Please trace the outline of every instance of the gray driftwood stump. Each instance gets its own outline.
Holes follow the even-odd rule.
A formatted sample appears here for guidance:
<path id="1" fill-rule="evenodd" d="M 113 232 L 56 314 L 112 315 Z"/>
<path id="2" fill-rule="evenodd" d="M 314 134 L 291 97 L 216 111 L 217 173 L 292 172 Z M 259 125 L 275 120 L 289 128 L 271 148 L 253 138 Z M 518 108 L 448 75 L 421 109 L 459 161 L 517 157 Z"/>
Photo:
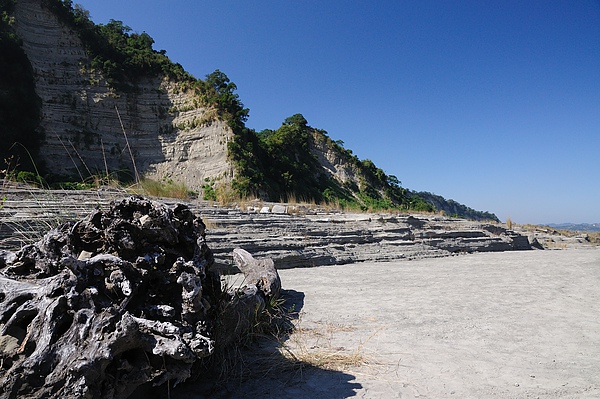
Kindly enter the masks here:
<path id="1" fill-rule="evenodd" d="M 112 204 L 108 212 L 95 211 L 82 220 L 50 231 L 38 242 L 13 253 L 0 251 L 0 398 L 126 398 L 140 385 L 148 383 L 158 385 L 171 381 L 175 384 L 188 378 L 195 362 L 212 354 L 216 347 L 230 344 L 248 328 L 246 321 L 256 316 L 256 306 L 279 294 L 280 282 L 272 260 L 255 260 L 244 250 L 236 250 L 234 257 L 247 277 L 247 285 L 239 292 L 223 293 L 219 276 L 211 272 L 212 256 L 205 242 L 205 225 L 185 205 L 171 207 L 138 197 L 132 197 Z"/>

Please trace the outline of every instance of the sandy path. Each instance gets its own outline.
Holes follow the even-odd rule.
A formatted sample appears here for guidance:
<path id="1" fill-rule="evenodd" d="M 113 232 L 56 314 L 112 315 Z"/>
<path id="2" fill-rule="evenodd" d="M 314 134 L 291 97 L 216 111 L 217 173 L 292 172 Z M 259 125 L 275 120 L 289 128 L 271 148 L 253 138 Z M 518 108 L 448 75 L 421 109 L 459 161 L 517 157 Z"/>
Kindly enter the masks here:
<path id="1" fill-rule="evenodd" d="M 223 397 L 300 398 L 527 398 L 600 398 L 600 249 L 577 250 L 491 253 L 392 263 L 366 263 L 280 271 L 283 285 L 298 303 L 300 318 L 297 322 L 298 329 L 287 343 L 298 356 L 312 357 L 336 353 L 340 358 L 366 360 L 363 365 L 346 367 L 342 372 L 318 369 L 281 373 L 274 370 L 269 377 L 245 383 Z"/>

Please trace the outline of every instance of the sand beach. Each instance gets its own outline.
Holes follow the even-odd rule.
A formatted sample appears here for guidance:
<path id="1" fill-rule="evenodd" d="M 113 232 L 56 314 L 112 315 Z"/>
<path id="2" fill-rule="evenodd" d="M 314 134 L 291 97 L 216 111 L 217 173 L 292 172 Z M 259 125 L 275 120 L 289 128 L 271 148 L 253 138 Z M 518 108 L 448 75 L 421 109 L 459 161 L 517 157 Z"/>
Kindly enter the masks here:
<path id="1" fill-rule="evenodd" d="M 306 358 L 318 367 L 285 367 L 285 360 L 272 362 L 276 347 L 267 343 L 260 344 L 254 349 L 259 363 L 244 363 L 247 368 L 260 368 L 260 358 L 272 365 L 264 374 L 243 380 L 233 378 L 224 389 L 206 396 L 195 384 L 187 384 L 169 392 L 172 398 L 361 398 L 435 399 L 440 398 L 542 398 L 600 398 L 600 249 L 580 249 L 485 253 L 409 261 L 377 263 L 362 263 L 280 271 L 286 296 L 298 312 L 294 331 L 284 343 L 285 349 L 301 360 Z"/>

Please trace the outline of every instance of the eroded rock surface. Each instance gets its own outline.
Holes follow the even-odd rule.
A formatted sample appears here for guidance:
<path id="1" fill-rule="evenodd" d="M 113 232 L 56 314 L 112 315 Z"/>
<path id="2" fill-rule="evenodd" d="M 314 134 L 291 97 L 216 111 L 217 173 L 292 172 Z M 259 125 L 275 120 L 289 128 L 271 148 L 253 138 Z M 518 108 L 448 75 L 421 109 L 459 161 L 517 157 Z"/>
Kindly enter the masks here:
<path id="1" fill-rule="evenodd" d="M 274 260 L 277 268 L 305 267 L 371 261 L 388 261 L 447 256 L 460 253 L 523 250 L 532 249 L 527 237 L 499 225 L 431 215 L 328 213 L 277 214 L 269 213 L 252 213 L 231 209 L 202 208 L 201 213 L 209 225 L 208 231 L 211 248 L 218 263 L 226 263 L 233 248 L 241 247 L 258 257 L 268 256 Z"/>
<path id="2" fill-rule="evenodd" d="M 208 242 L 219 266 L 233 265 L 232 251 L 236 248 L 243 248 L 258 258 L 265 257 L 273 258 L 277 268 L 305 267 L 367 261 L 393 261 L 397 260 L 447 256 L 458 253 L 521 250 L 532 249 L 533 239 L 528 241 L 528 234 L 512 230 L 501 224 L 477 222 L 433 215 L 381 214 L 345 213 L 292 206 L 277 205 L 278 212 L 261 212 L 263 208 L 271 210 L 273 205 L 259 203 L 247 205 L 244 209 L 220 207 L 196 200 L 187 205 L 208 224 Z M 54 223 L 57 218 L 75 218 L 96 206 L 106 207 L 110 199 L 123 194 L 118 192 L 74 192 L 44 191 L 20 192 L 4 190 L 8 198 L 0 212 L 0 241 L 6 246 L 23 245 L 27 238 L 46 225 Z"/>
<path id="3" fill-rule="evenodd" d="M 205 242 L 205 224 L 187 206 L 179 204 L 169 206 L 139 197 L 131 197 L 112 203 L 108 211 L 95 210 L 78 222 L 64 224 L 44 235 L 40 241 L 25 246 L 16 252 L 0 251 L 0 398 L 126 398 L 142 384 L 160 385 L 169 381 L 177 384 L 191 376 L 193 365 L 212 354 L 216 346 L 230 344 L 248 327 L 234 321 L 242 319 L 251 322 L 256 315 L 256 304 L 265 303 L 275 292 L 265 292 L 263 281 L 271 281 L 273 287 L 281 287 L 275 267 L 267 270 L 268 260 L 255 260 L 249 253 L 241 252 L 249 276 L 255 281 L 253 290 L 248 287 L 242 292 L 223 292 L 219 276 L 212 271 L 213 257 Z M 262 266 L 256 275 L 253 265 Z M 254 305 L 250 310 L 241 303 Z M 227 320 L 218 320 L 224 314 Z"/>
<path id="4" fill-rule="evenodd" d="M 92 56 L 86 53 L 84 46 L 76 32 L 66 26 L 39 0 L 18 0 L 15 6 L 15 31 L 23 43 L 23 49 L 32 66 L 35 79 L 36 91 L 42 102 L 42 118 L 40 127 L 46 133 L 40 154 L 48 170 L 57 175 L 85 179 L 106 169 L 112 172 L 127 170 L 134 176 L 134 160 L 139 173 L 157 180 L 168 178 L 183 183 L 192 190 L 200 190 L 205 178 L 231 179 L 233 167 L 227 160 L 227 144 L 234 134 L 225 121 L 215 117 L 215 110 L 203 105 L 192 91 L 182 90 L 176 83 L 160 77 L 139 79 L 134 90 L 116 90 L 108 84 L 106 77 L 91 67 Z"/>

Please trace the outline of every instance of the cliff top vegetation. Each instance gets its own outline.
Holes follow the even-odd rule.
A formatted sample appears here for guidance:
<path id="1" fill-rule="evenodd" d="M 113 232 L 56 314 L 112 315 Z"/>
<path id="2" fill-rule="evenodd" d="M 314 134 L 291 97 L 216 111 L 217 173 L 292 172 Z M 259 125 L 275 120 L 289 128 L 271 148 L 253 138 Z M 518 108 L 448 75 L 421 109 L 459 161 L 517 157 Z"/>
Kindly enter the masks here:
<path id="1" fill-rule="evenodd" d="M 106 24 L 95 24 L 85 9 L 69 0 L 40 0 L 42 5 L 56 15 L 60 21 L 78 34 L 89 57 L 87 68 L 101 73 L 115 91 L 136 91 L 138 82 L 147 77 L 165 77 L 178 84 L 183 90 L 193 93 L 203 104 L 216 110 L 219 117 L 227 122 L 234 134 L 233 140 L 228 143 L 228 155 L 236 170 L 231 187 L 237 197 L 258 196 L 267 200 L 278 201 L 293 198 L 308 201 L 335 203 L 342 207 L 367 210 L 380 210 L 391 209 L 421 211 L 436 211 L 435 207 L 421 196 L 402 187 L 399 178 L 387 174 L 370 160 L 360 160 L 339 141 L 330 140 L 326 131 L 311 127 L 300 113 L 285 119 L 279 129 L 256 131 L 245 126 L 249 113 L 236 92 L 237 86 L 222 72 L 217 70 L 200 80 L 186 72 L 180 64 L 171 61 L 164 50 L 153 50 L 154 40 L 146 33 L 136 33 L 121 21 L 111 20 Z M 15 54 L 10 58 L 3 58 L 0 67 L 5 72 L 1 84 L 19 83 L 1 91 L 0 118 L 5 122 L 3 135 L 27 141 L 22 147 L 32 149 L 33 159 L 43 137 L 38 128 L 41 103 L 35 94 L 35 83 L 31 68 L 16 36 L 11 31 L 11 15 L 16 0 L 0 0 L 2 23 L 0 27 L 0 49 L 6 54 Z M 342 179 L 325 171 L 318 159 L 315 150 L 317 144 L 324 144 L 328 150 L 337 153 L 337 159 L 351 171 L 352 178 Z M 8 99 L 13 99 L 22 110 L 19 115 L 30 115 L 25 124 L 22 120 L 13 121 L 11 125 Z M 205 195 L 214 196 L 213 181 L 206 184 Z"/>

